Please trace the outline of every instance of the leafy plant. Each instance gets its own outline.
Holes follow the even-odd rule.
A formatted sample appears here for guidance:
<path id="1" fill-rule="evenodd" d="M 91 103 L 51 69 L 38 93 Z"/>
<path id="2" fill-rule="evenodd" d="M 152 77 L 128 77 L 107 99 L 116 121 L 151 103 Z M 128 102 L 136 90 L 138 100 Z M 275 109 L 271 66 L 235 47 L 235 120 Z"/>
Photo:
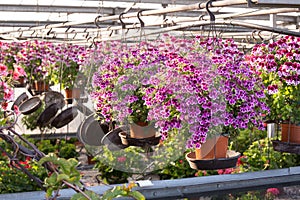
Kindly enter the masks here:
<path id="1" fill-rule="evenodd" d="M 72 143 L 70 143 L 66 142 L 68 141 L 62 140 L 58 143 L 57 143 L 56 147 L 58 150 L 58 155 L 59 157 L 68 159 L 69 158 L 76 158 L 80 155 L 79 154 L 76 150 L 76 146 Z"/>
<path id="2" fill-rule="evenodd" d="M 114 198 L 123 197 L 132 197 L 138 200 L 145 200 L 144 196 L 138 191 L 132 191 L 132 188 L 137 185 L 133 183 L 129 183 L 126 187 L 126 185 L 120 186 L 116 186 L 111 189 L 106 191 L 101 197 L 94 192 L 89 190 L 82 191 L 84 190 L 80 189 L 84 186 L 80 182 L 81 177 L 80 173 L 76 168 L 78 165 L 78 161 L 73 158 L 67 159 L 57 157 L 55 154 L 49 154 L 45 157 L 44 157 L 38 162 L 40 165 L 45 164 L 52 165 L 56 169 L 49 177 L 45 179 L 45 187 L 47 188 L 46 195 L 47 197 L 51 197 L 56 190 L 56 195 L 58 194 L 58 190 L 63 188 L 65 185 L 74 189 L 77 193 L 70 198 L 73 200 L 82 200 L 86 199 L 97 200 L 109 200 Z"/>
<path id="3" fill-rule="evenodd" d="M 138 186 L 133 182 L 126 185 L 127 184 L 125 184 L 121 186 L 116 186 L 110 190 L 107 191 L 103 194 L 102 199 L 105 200 L 112 200 L 113 198 L 124 197 L 131 197 L 137 200 L 145 200 L 145 198 L 140 192 L 136 191 L 132 191 L 132 188 Z"/>
<path id="4" fill-rule="evenodd" d="M 266 139 L 261 139 L 253 142 L 249 147 L 243 154 L 245 157 L 244 161 L 243 159 L 243 164 L 240 169 L 242 171 L 257 171 L 269 169 L 277 169 L 290 167 L 295 166 L 299 166 L 300 164 L 300 156 L 295 154 L 286 153 L 282 153 L 274 150 L 272 147 L 268 138 L 264 138 Z"/>
<path id="5" fill-rule="evenodd" d="M 73 89 L 74 86 L 75 88 L 75 82 L 79 73 L 79 66 L 76 62 L 72 61 L 67 62 L 69 63 L 61 62 L 56 63 L 57 69 L 53 74 L 53 78 L 52 79 L 56 84 L 60 84 L 62 89 Z"/>
<path id="6" fill-rule="evenodd" d="M 38 128 L 39 127 L 37 123 L 37 121 L 42 112 L 43 112 L 45 108 L 45 104 L 46 103 L 42 102 L 41 106 L 34 112 L 27 115 L 24 115 L 21 120 L 21 121 L 26 128 L 26 129 L 30 130 L 34 130 Z M 48 127 L 45 127 L 41 129 L 43 129 L 43 130 Z"/>
<path id="7" fill-rule="evenodd" d="M 0 194 L 7 193 L 23 192 L 41 190 L 37 183 L 29 179 L 27 175 L 18 169 L 12 166 L 6 154 L 2 153 L 0 157 Z M 43 180 L 47 176 L 47 172 L 45 168 L 38 165 L 37 161 L 25 156 L 20 156 L 20 164 L 26 168 L 31 174 Z M 8 153 L 12 153 L 12 149 L 10 144 L 7 144 L 4 140 L 0 139 L 0 147 Z"/>
<path id="8" fill-rule="evenodd" d="M 51 153 L 47 155 L 49 156 L 44 157 L 37 162 L 41 165 L 45 163 L 50 162 L 56 166 L 57 167 L 57 171 L 53 172 L 49 177 L 45 179 L 45 187 L 47 188 L 46 197 L 50 197 L 54 191 L 64 188 L 63 187 L 64 180 L 71 184 L 77 185 L 78 187 L 82 187 L 82 185 L 80 181 L 81 176 L 79 172 L 76 168 L 78 166 L 78 162 L 75 158 L 71 158 L 67 160 L 66 159 L 57 157 L 55 154 Z"/>

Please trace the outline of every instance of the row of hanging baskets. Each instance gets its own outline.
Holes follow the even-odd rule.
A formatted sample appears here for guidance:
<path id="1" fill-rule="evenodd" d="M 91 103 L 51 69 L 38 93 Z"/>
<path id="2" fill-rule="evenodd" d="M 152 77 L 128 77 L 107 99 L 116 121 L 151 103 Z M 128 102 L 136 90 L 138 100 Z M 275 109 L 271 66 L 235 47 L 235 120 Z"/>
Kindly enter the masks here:
<path id="1" fill-rule="evenodd" d="M 78 109 L 74 106 L 65 107 L 66 103 L 64 96 L 60 92 L 54 91 L 47 91 L 49 92 L 44 92 L 40 94 L 29 97 L 25 91 L 14 101 L 13 108 L 14 105 L 18 106 L 21 114 L 23 114 L 22 122 L 28 127 L 32 130 L 38 127 L 42 129 L 46 127 L 59 129 L 70 123 L 78 114 Z"/>

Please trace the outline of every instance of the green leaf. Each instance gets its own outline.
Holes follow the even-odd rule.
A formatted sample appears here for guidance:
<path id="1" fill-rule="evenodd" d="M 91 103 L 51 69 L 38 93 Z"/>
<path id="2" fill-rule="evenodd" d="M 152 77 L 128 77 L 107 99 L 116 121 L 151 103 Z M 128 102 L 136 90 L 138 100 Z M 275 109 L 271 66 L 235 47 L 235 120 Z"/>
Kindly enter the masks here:
<path id="1" fill-rule="evenodd" d="M 48 188 L 46 192 L 46 196 L 47 198 L 51 197 L 54 190 L 53 188 Z"/>
<path id="2" fill-rule="evenodd" d="M 100 196 L 94 192 L 92 191 L 86 190 L 88 191 L 83 192 L 92 200 L 101 200 Z M 87 200 L 87 199 L 84 195 L 80 193 L 77 193 L 73 195 L 70 200 Z"/>
<path id="3" fill-rule="evenodd" d="M 145 200 L 145 198 L 143 194 L 142 194 L 138 191 L 131 191 L 127 194 L 130 196 L 136 199 L 137 200 Z"/>
<path id="4" fill-rule="evenodd" d="M 50 177 L 45 179 L 45 182 L 47 186 L 53 186 L 57 184 L 57 174 L 55 173 L 53 173 Z"/>
<path id="5" fill-rule="evenodd" d="M 63 181 L 64 180 L 69 181 L 70 179 L 70 177 L 68 175 L 64 174 L 59 174 L 57 177 L 57 181 Z"/>

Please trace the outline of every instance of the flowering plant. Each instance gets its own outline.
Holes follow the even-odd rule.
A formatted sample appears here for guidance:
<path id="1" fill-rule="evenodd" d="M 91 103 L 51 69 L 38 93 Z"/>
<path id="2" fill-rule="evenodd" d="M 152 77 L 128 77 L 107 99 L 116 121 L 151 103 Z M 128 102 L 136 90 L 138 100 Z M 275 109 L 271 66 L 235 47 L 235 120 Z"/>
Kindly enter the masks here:
<path id="1" fill-rule="evenodd" d="M 49 84 L 50 82 L 52 73 L 54 69 L 53 67 L 55 62 L 55 52 L 53 51 L 54 47 L 52 43 L 41 41 L 43 42 L 37 41 L 27 41 L 20 44 L 20 48 L 16 56 L 15 57 L 16 62 L 18 65 L 23 67 L 30 82 L 31 81 L 44 81 L 44 82 Z"/>
<path id="2" fill-rule="evenodd" d="M 13 79 L 14 83 L 16 83 L 16 80 L 20 78 L 18 77 L 25 77 L 26 75 L 26 74 L 22 66 L 16 64 L 16 56 L 20 49 L 21 45 L 21 43 L 14 42 L 10 43 L 6 42 L 0 42 L 0 63 L 6 66 L 7 68 L 8 74 L 14 76 Z"/>
<path id="3" fill-rule="evenodd" d="M 14 97 L 13 82 L 18 80 L 23 71 L 14 71 L 8 70 L 8 68 L 6 65 L 0 64 L 0 129 L 6 126 L 13 120 L 12 118 L 13 112 L 9 111 L 8 106 L 10 102 L 12 102 Z M 15 105 L 13 108 L 15 113 L 18 114 L 18 107 Z M 12 74 L 9 73 L 14 73 Z"/>
<path id="4" fill-rule="evenodd" d="M 85 57 L 85 51 L 84 47 L 81 47 L 77 45 L 64 45 L 60 44 L 56 46 L 55 47 L 56 61 L 55 65 L 55 69 L 56 69 L 53 74 L 52 80 L 57 84 L 61 84 L 61 88 L 67 89 L 65 88 L 71 89 L 75 86 L 76 82 L 76 81 L 80 73 L 80 64 L 84 61 Z"/>
<path id="5" fill-rule="evenodd" d="M 277 122 L 281 120 L 285 121 L 289 121 L 298 125 L 300 121 L 300 105 L 299 107 L 300 91 L 300 38 L 290 36 L 286 36 L 279 39 L 278 41 L 267 44 L 259 44 L 254 47 L 249 58 L 249 62 L 253 70 L 261 77 L 266 88 L 265 90 L 267 102 L 270 108 L 270 112 L 267 116 L 269 120 L 273 120 Z"/>
<path id="6" fill-rule="evenodd" d="M 262 128 L 262 123 L 258 116 L 267 108 L 263 101 L 264 94 L 262 86 L 256 83 L 257 79 L 243 60 L 243 56 L 232 40 L 225 41 L 215 40 L 215 44 L 212 39 L 203 40 L 203 38 L 198 37 L 192 40 L 180 39 L 173 37 L 166 37 L 163 41 L 137 46 L 132 46 L 125 49 L 119 48 L 113 49 L 112 54 L 108 55 L 103 64 L 94 75 L 94 81 L 95 91 L 91 94 L 96 101 L 96 109 L 108 120 L 115 120 L 119 122 L 130 121 L 153 121 L 165 139 L 170 131 L 174 129 L 188 130 L 189 136 L 188 147 L 200 148 L 201 144 L 205 142 L 208 133 L 215 131 L 214 127 L 226 127 L 230 129 L 246 128 L 252 124 Z M 216 42 L 218 49 L 214 49 Z"/>

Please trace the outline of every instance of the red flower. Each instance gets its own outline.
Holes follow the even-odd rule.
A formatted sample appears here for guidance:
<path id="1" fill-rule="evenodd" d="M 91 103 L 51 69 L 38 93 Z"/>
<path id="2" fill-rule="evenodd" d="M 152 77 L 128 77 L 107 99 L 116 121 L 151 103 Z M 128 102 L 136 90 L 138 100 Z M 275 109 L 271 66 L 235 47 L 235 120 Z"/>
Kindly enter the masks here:
<path id="1" fill-rule="evenodd" d="M 7 110 L 8 104 L 7 102 L 2 102 L 1 106 L 3 110 Z"/>

